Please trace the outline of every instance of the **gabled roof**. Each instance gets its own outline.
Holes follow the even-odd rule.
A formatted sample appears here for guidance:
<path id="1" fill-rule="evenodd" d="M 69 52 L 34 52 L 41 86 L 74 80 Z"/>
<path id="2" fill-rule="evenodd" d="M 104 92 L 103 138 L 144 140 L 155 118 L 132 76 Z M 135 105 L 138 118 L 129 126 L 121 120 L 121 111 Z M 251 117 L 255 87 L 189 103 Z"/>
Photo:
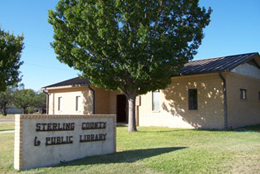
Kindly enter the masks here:
<path id="1" fill-rule="evenodd" d="M 230 71 L 236 67 L 253 59 L 257 56 L 260 58 L 259 54 L 256 51 L 255 53 L 251 53 L 235 55 L 207 59 L 192 61 L 185 64 L 183 69 L 180 70 L 180 75 L 190 75 L 208 73 L 217 73 L 221 72 Z M 85 78 L 81 78 L 77 77 L 68 80 L 57 83 L 47 86 L 43 87 L 43 89 L 56 87 L 69 86 L 75 86 L 90 85 L 89 79 Z M 258 64 L 259 66 L 260 64 L 260 59 L 255 59 Z"/>
<path id="2" fill-rule="evenodd" d="M 256 51 L 255 53 L 251 53 L 235 55 L 221 57 L 208 59 L 198 60 L 189 62 L 185 64 L 183 69 L 180 70 L 180 75 L 188 75 L 206 73 L 215 73 L 219 72 L 230 71 L 236 67 L 240 65 L 253 59 L 256 55 L 260 56 L 259 55 Z"/>
<path id="3" fill-rule="evenodd" d="M 74 78 L 67 80 L 57 83 L 47 86 L 43 87 L 44 88 L 60 87 L 63 86 L 79 86 L 86 85 L 90 85 L 90 83 L 88 79 L 86 78 L 81 78 L 78 77 Z"/>

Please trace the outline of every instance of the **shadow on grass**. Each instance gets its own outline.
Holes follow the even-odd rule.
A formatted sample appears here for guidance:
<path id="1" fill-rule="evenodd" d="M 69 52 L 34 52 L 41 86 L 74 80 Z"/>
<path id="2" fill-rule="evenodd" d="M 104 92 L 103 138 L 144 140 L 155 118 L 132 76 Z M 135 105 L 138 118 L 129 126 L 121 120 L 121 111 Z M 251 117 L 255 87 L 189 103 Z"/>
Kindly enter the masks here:
<path id="1" fill-rule="evenodd" d="M 167 147 L 163 148 L 145 149 L 134 150 L 124 151 L 106 155 L 98 156 L 87 157 L 82 159 L 77 160 L 66 163 L 57 166 L 55 167 L 66 166 L 71 166 L 84 165 L 101 164 L 120 163 L 130 163 L 147 158 L 148 158 L 166 153 L 172 152 L 178 150 L 180 150 L 185 148 L 187 147 Z"/>
<path id="2" fill-rule="evenodd" d="M 127 127 L 127 125 L 119 124 L 117 124 L 116 127 Z"/>
<path id="3" fill-rule="evenodd" d="M 248 126 L 234 129 L 226 129 L 228 130 L 220 129 L 198 129 L 200 128 L 194 129 L 177 129 L 173 128 L 172 131 L 170 127 L 169 130 L 164 130 L 162 131 L 163 130 L 158 131 L 160 130 L 145 131 L 141 130 L 137 132 L 142 133 L 166 133 L 183 132 L 210 132 L 208 133 L 213 132 L 219 133 L 228 132 L 255 132 L 260 133 L 260 125 L 256 125 L 252 126 Z"/>
<path id="4" fill-rule="evenodd" d="M 240 132 L 256 132 L 260 133 L 260 125 L 253 125 L 251 126 L 247 126 L 239 128 L 237 128 L 233 131 Z"/>
<path id="5" fill-rule="evenodd" d="M 0 132 L 9 131 L 14 131 L 16 129 L 0 129 Z"/>
<path id="6" fill-rule="evenodd" d="M 180 132 L 184 132 L 182 133 L 187 132 L 218 132 L 231 131 L 229 130 L 210 129 L 197 129 L 199 128 L 194 129 L 176 128 L 177 129 L 173 128 L 172 127 L 172 131 L 171 128 L 168 129 L 170 130 L 157 130 L 147 131 L 143 131 L 141 130 L 137 132 L 141 133 L 139 132 L 144 133 L 169 133 Z"/>
<path id="7" fill-rule="evenodd" d="M 171 128 L 168 129 L 170 130 L 155 130 L 148 131 L 138 130 L 138 133 L 166 133 L 179 132 L 192 131 L 195 129 L 178 129 L 172 128 L 172 131 L 171 129 L 170 131 Z"/>

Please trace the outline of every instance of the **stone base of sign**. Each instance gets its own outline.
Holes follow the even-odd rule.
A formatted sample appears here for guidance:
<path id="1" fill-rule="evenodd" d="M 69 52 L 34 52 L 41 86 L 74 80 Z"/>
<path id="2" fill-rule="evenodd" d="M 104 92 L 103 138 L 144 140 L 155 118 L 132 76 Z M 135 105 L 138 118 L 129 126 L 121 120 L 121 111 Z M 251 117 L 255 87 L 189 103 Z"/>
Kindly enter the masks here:
<path id="1" fill-rule="evenodd" d="M 65 162 L 90 156 L 108 154 L 116 152 L 116 115 L 15 115 L 15 133 L 14 156 L 14 167 L 16 170 L 20 170 L 43 167 L 56 165 Z"/>

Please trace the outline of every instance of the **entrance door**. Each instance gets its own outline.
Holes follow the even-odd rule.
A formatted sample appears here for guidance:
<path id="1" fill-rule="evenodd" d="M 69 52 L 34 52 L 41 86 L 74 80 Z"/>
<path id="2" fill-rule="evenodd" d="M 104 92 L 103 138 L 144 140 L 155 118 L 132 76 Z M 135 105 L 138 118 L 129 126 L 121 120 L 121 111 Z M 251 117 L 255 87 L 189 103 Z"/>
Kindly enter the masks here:
<path id="1" fill-rule="evenodd" d="M 117 123 L 128 123 L 127 114 L 127 103 L 126 96 L 124 95 L 117 95 Z"/>

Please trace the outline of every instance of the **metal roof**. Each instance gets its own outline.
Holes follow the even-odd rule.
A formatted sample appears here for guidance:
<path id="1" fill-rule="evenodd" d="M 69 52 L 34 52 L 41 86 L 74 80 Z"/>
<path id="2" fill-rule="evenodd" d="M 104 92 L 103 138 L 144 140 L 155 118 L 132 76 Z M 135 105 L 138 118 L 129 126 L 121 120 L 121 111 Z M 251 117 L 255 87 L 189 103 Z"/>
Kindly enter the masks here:
<path id="1" fill-rule="evenodd" d="M 236 67 L 254 58 L 255 55 L 260 55 L 257 53 L 248 53 L 246 54 L 242 54 L 236 55 L 226 56 L 215 58 L 199 60 L 189 62 L 185 64 L 183 69 L 180 70 L 180 75 L 189 75 L 193 74 L 210 73 L 219 72 L 230 71 Z"/>
<path id="2" fill-rule="evenodd" d="M 212 73 L 222 72 L 226 71 L 230 71 L 236 67 L 253 59 L 254 59 L 255 55 L 259 55 L 256 51 L 255 53 L 251 53 L 235 55 L 219 57 L 218 58 L 214 58 L 199 60 L 189 62 L 185 64 L 183 69 L 180 70 L 180 74 L 178 75 L 191 75 L 195 74 Z M 43 89 L 48 88 L 66 86 L 73 86 L 90 85 L 88 78 L 81 78 L 77 77 L 68 80 L 57 83 L 47 86 L 43 87 Z"/>
<path id="3" fill-rule="evenodd" d="M 78 77 L 74 78 L 67 80 L 57 83 L 47 86 L 43 87 L 44 88 L 60 87 L 61 86 L 79 86 L 86 85 L 90 85 L 90 83 L 88 79 L 89 78 L 83 78 Z"/>

